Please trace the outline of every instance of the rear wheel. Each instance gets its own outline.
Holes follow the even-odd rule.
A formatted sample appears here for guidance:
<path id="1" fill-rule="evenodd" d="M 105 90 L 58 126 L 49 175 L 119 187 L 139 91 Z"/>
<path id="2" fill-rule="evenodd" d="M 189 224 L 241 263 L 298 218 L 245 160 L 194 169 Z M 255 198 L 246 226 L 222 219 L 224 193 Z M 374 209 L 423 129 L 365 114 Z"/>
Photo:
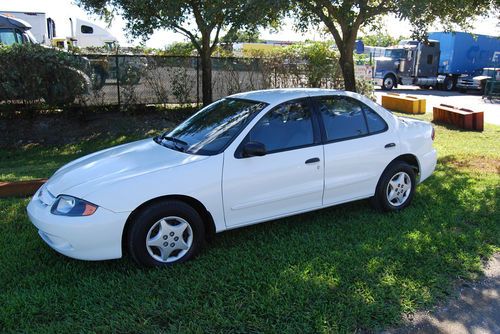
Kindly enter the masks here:
<path id="1" fill-rule="evenodd" d="M 195 209 L 183 202 L 174 200 L 163 202 L 159 202 L 147 207 L 138 214 L 134 219 L 131 226 L 128 231 L 128 248 L 132 257 L 138 264 L 146 266 L 164 266 L 187 261 L 195 257 L 200 251 L 204 243 L 204 237 L 205 231 L 203 222 L 201 217 Z"/>
<path id="2" fill-rule="evenodd" d="M 415 192 L 416 182 L 415 172 L 413 166 L 401 161 L 396 161 L 387 167 L 387 168 L 382 175 L 378 183 L 374 197 L 372 199 L 372 203 L 375 208 L 382 211 L 399 211 L 407 207 L 411 202 Z"/>
<path id="3" fill-rule="evenodd" d="M 453 77 L 446 77 L 443 83 L 443 89 L 447 91 L 452 91 L 455 87 L 455 81 Z"/>

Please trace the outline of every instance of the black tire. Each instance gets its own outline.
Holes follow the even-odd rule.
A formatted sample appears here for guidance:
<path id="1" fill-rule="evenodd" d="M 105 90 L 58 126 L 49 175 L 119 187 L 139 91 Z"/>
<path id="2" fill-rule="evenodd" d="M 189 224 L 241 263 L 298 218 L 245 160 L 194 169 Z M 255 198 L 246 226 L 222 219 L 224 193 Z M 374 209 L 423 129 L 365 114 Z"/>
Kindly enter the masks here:
<path id="1" fill-rule="evenodd" d="M 181 201 L 175 200 L 169 200 L 164 202 L 158 202 L 146 207 L 135 216 L 127 232 L 128 250 L 135 262 L 143 266 L 151 267 L 158 266 L 167 266 L 188 261 L 198 255 L 202 248 L 205 242 L 205 228 L 200 214 L 193 208 L 189 205 Z M 167 246 L 161 248 L 169 250 L 169 245 L 177 244 L 172 249 L 171 256 L 166 258 L 168 262 L 161 261 L 152 256 L 160 257 L 163 253 L 159 246 L 146 246 L 146 240 L 150 235 L 150 231 L 157 236 L 161 236 L 159 230 L 157 235 L 152 227 L 165 217 L 176 217 L 181 219 L 188 223 L 190 230 L 186 229 L 181 236 L 171 232 L 166 236 L 161 237 L 162 243 Z M 192 240 L 190 245 L 185 254 L 175 260 L 176 251 L 179 256 L 185 250 L 177 249 L 178 239 L 183 240 L 189 240 L 189 232 L 186 236 L 186 231 L 192 232 Z M 172 256 L 174 259 L 169 260 Z M 174 242 L 173 238 L 177 238 Z"/>
<path id="2" fill-rule="evenodd" d="M 374 208 L 380 211 L 400 211 L 407 207 L 411 202 L 415 193 L 416 183 L 415 170 L 413 166 L 401 161 L 395 161 L 388 166 L 382 175 L 377 185 L 375 193 L 371 201 Z M 400 204 L 396 204 L 388 199 L 389 190 L 393 187 L 389 188 L 389 182 L 398 174 L 402 175 L 406 174 L 411 182 L 410 188 L 408 189 L 409 193 L 408 193 L 402 189 L 396 188 L 402 195 L 406 199 Z"/>
<path id="3" fill-rule="evenodd" d="M 382 87 L 380 87 L 384 90 L 392 90 L 396 85 L 396 79 L 394 75 L 390 74 L 386 76 L 385 76 L 383 80 Z"/>
<path id="4" fill-rule="evenodd" d="M 443 83 L 443 90 L 448 91 L 453 91 L 455 88 L 455 81 L 453 77 L 446 77 Z"/>

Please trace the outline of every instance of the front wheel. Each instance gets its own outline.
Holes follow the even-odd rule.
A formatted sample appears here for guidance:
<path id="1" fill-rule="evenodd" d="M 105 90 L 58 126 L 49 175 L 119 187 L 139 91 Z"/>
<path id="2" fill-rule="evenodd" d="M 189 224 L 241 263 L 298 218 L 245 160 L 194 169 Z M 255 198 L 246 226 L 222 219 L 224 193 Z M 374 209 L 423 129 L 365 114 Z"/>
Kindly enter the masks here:
<path id="1" fill-rule="evenodd" d="M 395 86 L 396 82 L 395 81 L 395 77 L 392 75 L 388 75 L 383 79 L 382 88 L 384 90 L 392 90 Z"/>
<path id="2" fill-rule="evenodd" d="M 132 224 L 128 231 L 128 248 L 132 257 L 138 264 L 146 266 L 164 266 L 187 261 L 195 257 L 201 249 L 204 243 L 204 237 L 205 231 L 202 219 L 196 210 L 187 204 L 180 201 L 173 200 L 169 201 L 156 203 L 147 207 L 138 214 L 131 223 Z"/>
<path id="3" fill-rule="evenodd" d="M 416 184 L 416 180 L 414 168 L 407 163 L 398 161 L 388 166 L 382 175 L 378 183 L 372 203 L 375 208 L 382 211 L 399 211 L 407 207 L 411 202 L 414 195 Z"/>

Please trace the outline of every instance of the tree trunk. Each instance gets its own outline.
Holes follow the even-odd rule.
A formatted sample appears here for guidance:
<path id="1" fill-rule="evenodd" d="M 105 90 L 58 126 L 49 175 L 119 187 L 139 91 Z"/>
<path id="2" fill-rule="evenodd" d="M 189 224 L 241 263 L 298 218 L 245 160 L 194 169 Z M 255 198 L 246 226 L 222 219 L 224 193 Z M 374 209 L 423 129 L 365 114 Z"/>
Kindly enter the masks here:
<path id="1" fill-rule="evenodd" d="M 344 81 L 345 86 L 345 90 L 356 92 L 356 86 L 354 66 L 353 51 L 355 43 L 355 40 L 344 41 L 345 48 L 341 49 L 339 47 L 340 55 L 340 59 L 339 59 Z"/>
<path id="2" fill-rule="evenodd" d="M 208 38 L 205 38 L 205 36 L 202 36 L 201 58 L 202 76 L 202 97 L 203 105 L 206 106 L 212 102 L 212 63 L 211 59 L 210 38 L 210 34 L 208 34 Z"/>

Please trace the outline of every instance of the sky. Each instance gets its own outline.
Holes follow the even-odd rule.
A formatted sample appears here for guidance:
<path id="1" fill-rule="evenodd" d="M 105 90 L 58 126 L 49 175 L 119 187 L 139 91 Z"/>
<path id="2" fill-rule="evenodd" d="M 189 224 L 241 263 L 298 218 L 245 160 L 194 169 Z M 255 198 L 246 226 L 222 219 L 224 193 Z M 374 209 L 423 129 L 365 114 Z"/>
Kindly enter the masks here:
<path id="1" fill-rule="evenodd" d="M 56 22 L 56 29 L 57 33 L 61 38 L 70 35 L 70 30 L 69 17 L 78 18 L 93 22 L 104 27 L 108 26 L 105 22 L 99 19 L 99 17 L 87 14 L 84 10 L 75 5 L 72 0 L 0 0 L 0 10 L 11 11 L 23 11 L 44 12 Z M 317 30 L 304 33 L 298 33 L 293 30 L 293 25 L 291 20 L 286 20 L 280 32 L 271 32 L 267 30 L 261 30 L 261 38 L 268 40 L 301 41 L 306 39 L 313 40 L 323 40 L 324 38 Z M 162 48 L 173 42 L 180 41 L 186 41 L 185 37 L 177 33 L 169 31 L 157 31 L 146 41 L 146 46 L 158 48 Z M 474 28 L 472 32 L 480 34 L 496 35 L 500 36 L 500 27 L 497 17 L 493 16 L 486 19 L 479 19 L 474 22 Z M 385 17 L 383 25 L 388 34 L 397 37 L 401 35 L 406 36 L 410 36 L 410 23 L 401 21 L 394 17 Z M 108 29 L 119 41 L 120 45 L 124 46 L 131 45 L 137 45 L 141 42 L 137 40 L 130 41 L 127 37 L 125 31 L 125 21 L 120 17 L 116 17 Z"/>

